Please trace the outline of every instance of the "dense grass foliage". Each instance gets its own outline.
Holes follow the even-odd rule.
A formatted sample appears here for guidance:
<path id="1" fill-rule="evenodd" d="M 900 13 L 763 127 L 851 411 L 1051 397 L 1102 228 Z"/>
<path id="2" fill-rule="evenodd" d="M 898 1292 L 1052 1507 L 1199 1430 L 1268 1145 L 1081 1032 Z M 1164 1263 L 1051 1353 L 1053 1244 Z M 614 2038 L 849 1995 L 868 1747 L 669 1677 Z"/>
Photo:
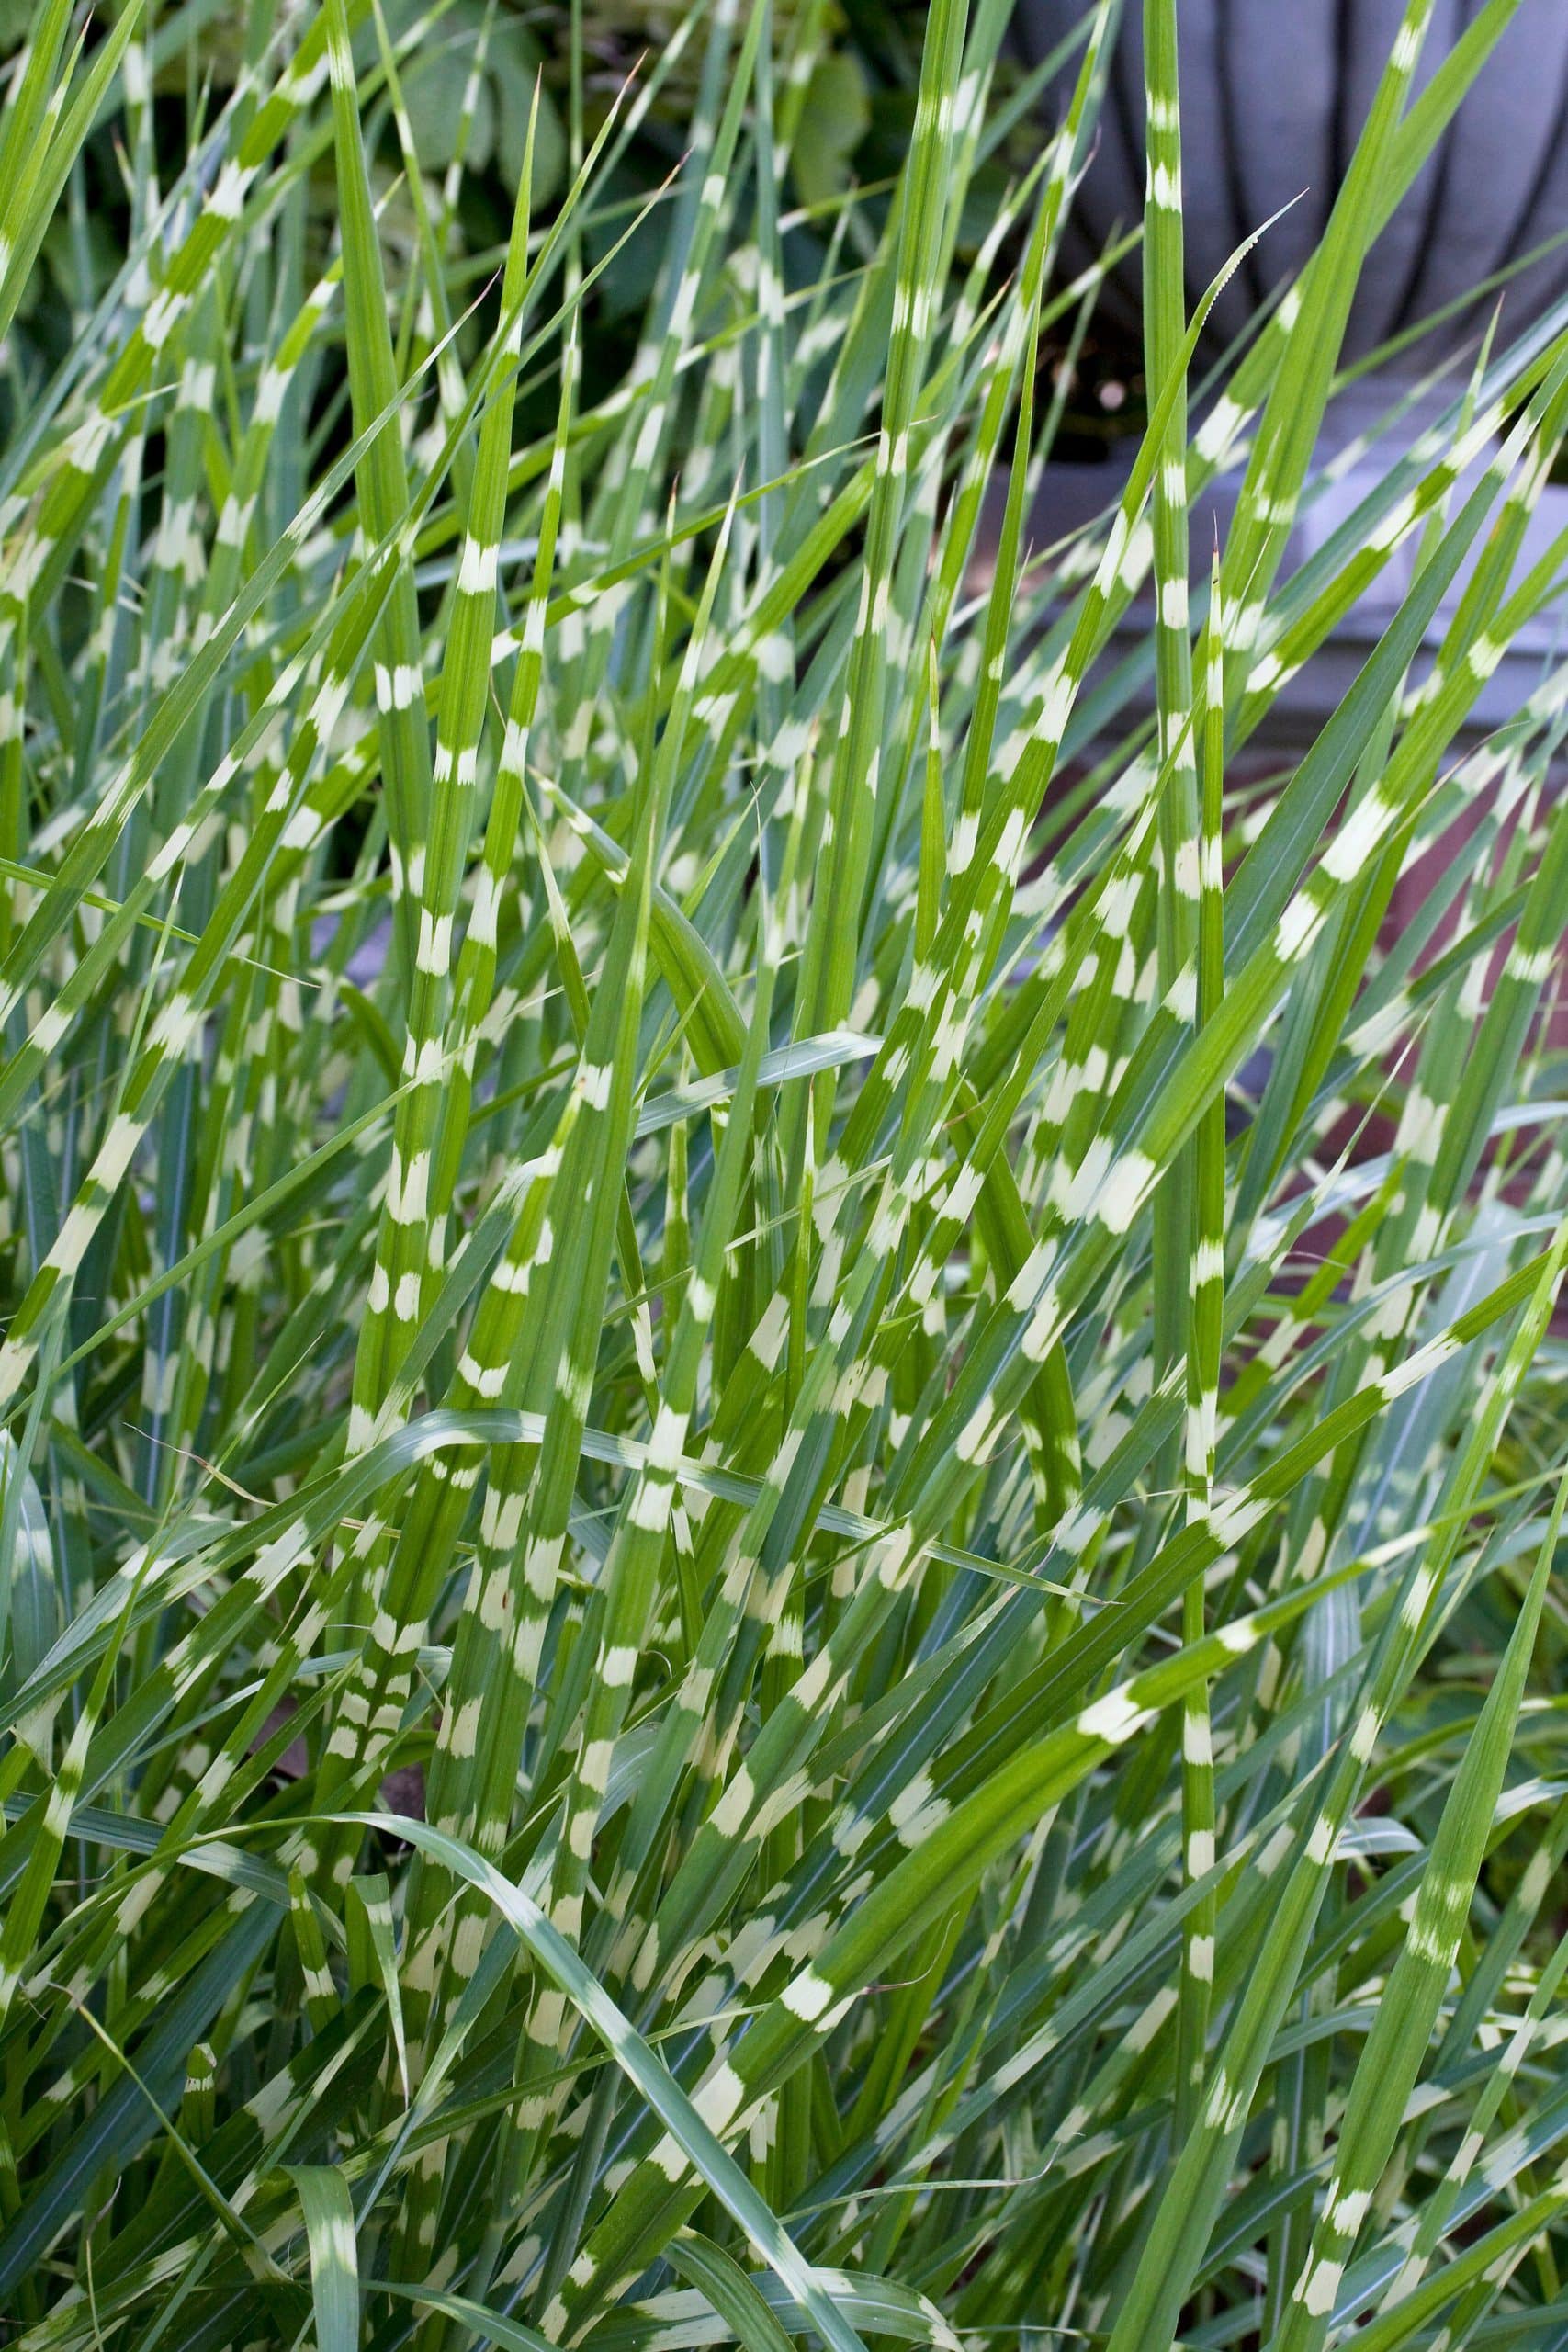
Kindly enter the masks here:
<path id="1" fill-rule="evenodd" d="M 547 197 L 526 124 L 514 222 L 481 270 L 456 266 L 464 144 L 432 169 L 401 78 L 436 29 L 355 0 L 243 12 L 231 87 L 196 85 L 173 170 L 148 0 L 100 17 L 42 0 L 0 116 L 0 328 L 15 321 L 46 246 L 75 296 L 61 351 L 13 337 L 0 379 L 0 1149 L 5 1173 L 0 1750 L 0 2336 L 32 2352 L 830 2346 L 1547 2346 L 1568 2343 L 1561 1581 L 1568 1091 L 1552 1008 L 1568 882 L 1559 762 L 1568 669 L 1543 661 L 1500 729 L 1471 724 L 1475 698 L 1568 567 L 1536 512 L 1568 420 L 1568 322 L 1506 318 L 1463 356 L 1439 424 L 1391 443 L 1367 499 L 1302 562 L 1292 545 L 1359 269 L 1518 2 L 1490 0 L 1415 96 L 1428 0 L 1410 1 L 1322 248 L 1242 351 L 1219 358 L 1184 304 L 1173 0 L 1147 0 L 1146 430 L 1096 527 L 1053 545 L 1046 457 L 1098 287 L 1054 266 L 1101 97 L 1110 0 L 1061 58 L 1059 126 L 972 244 L 965 198 L 1039 93 L 998 76 L 1003 0 L 931 0 L 913 135 L 897 183 L 803 204 L 789 164 L 826 12 L 698 0 L 602 119 L 574 91 Z M 1399 580 L 1393 621 L 1311 747 L 1285 763 L 1267 726 L 1279 689 L 1371 584 Z M 602 392 L 582 363 L 621 241 L 655 239 L 658 266 L 630 370 Z M 689 147 L 666 189 L 628 209 L 619 164 L 673 75 L 694 93 Z M 85 233 L 84 155 L 116 138 L 131 231 L 106 268 Z M 1188 509 L 1226 470 L 1242 490 L 1217 550 Z"/>

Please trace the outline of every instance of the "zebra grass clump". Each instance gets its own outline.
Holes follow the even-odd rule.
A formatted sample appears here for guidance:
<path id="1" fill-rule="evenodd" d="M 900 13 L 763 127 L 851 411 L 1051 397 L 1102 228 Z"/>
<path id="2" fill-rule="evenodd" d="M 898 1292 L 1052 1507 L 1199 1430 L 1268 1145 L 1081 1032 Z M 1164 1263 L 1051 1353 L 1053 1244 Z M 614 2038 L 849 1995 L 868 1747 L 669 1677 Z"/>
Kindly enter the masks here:
<path id="1" fill-rule="evenodd" d="M 1478 739 L 1475 700 L 1568 571 L 1539 513 L 1568 424 L 1568 313 L 1495 326 L 1428 430 L 1304 561 L 1295 537 L 1359 270 L 1516 9 L 1485 0 L 1451 69 L 1421 81 L 1427 0 L 1409 0 L 1337 205 L 1310 263 L 1201 394 L 1210 305 L 1186 302 L 1175 0 L 1146 0 L 1145 429 L 1097 525 L 1053 546 L 1038 493 L 1076 350 L 1122 248 L 1074 278 L 1058 263 L 1112 54 L 1108 0 L 1022 85 L 1002 73 L 1004 0 L 935 0 L 898 183 L 801 202 L 791 174 L 815 57 L 852 35 L 820 9 L 701 0 L 599 120 L 566 74 L 566 177 L 535 179 L 536 109 L 510 227 L 474 268 L 464 126 L 438 171 L 404 85 L 435 18 L 394 32 L 373 0 L 242 12 L 239 62 L 170 84 L 192 25 L 42 0 L 0 110 L 0 967 L 4 1465 L 0 1465 L 0 2312 L 24 2352 L 744 2345 L 1278 2347 L 1545 2345 L 1566 2329 L 1562 1536 L 1568 1198 L 1562 1025 L 1564 664 Z M 1285 769 L 1268 752 L 1273 700 L 1382 575 L 1405 590 L 1327 726 Z M 658 264 L 631 366 L 601 382 L 605 273 L 630 249 Z M 1003 141 L 1063 73 L 1071 95 L 1034 165 L 998 194 Z M 672 91 L 690 101 L 689 143 L 666 186 L 625 198 Z M 1191 506 L 1222 472 L 1240 481 L 1224 545 L 1192 549 Z M 107 154 L 127 192 L 121 243 L 84 232 Z"/>

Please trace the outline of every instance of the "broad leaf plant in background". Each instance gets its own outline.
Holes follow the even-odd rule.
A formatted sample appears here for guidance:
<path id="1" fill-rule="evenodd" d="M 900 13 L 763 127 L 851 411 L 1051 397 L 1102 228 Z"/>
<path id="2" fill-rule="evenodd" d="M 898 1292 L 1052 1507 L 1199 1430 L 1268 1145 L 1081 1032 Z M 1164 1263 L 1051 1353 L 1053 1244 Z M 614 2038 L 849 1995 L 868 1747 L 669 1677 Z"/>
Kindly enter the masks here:
<path id="1" fill-rule="evenodd" d="M 1470 724 L 1480 685 L 1563 586 L 1568 544 L 1527 534 L 1568 424 L 1568 317 L 1483 320 L 1427 426 L 1304 561 L 1293 539 L 1359 271 L 1517 7 L 1488 0 L 1427 74 L 1427 0 L 1409 0 L 1322 245 L 1239 349 L 1219 352 L 1184 298 L 1175 0 L 1146 0 L 1145 430 L 1095 527 L 1055 539 L 1045 466 L 1104 273 L 1056 265 L 1103 93 L 1113 0 L 1092 5 L 1043 81 L 1007 69 L 1003 0 L 931 0 L 908 142 L 889 182 L 795 170 L 806 94 L 840 34 L 822 6 L 691 0 L 603 105 L 590 73 L 487 72 L 516 20 L 475 10 L 455 119 L 421 96 L 444 12 L 248 0 L 219 73 L 183 17 L 42 0 L 6 70 L 0 123 L 0 2336 L 28 2352 L 861 2346 L 1552 2346 L 1568 2342 L 1562 1544 L 1568 1079 L 1554 1007 L 1568 881 L 1568 667 L 1545 660 L 1500 729 Z M 1267 748 L 1280 687 L 1383 576 L 1405 590 L 1328 724 L 1290 759 Z M 630 252 L 651 257 L 624 367 L 600 364 L 606 288 Z M 628 198 L 628 160 L 678 87 L 688 117 L 669 175 Z M 515 201 L 488 250 L 463 225 L 470 141 Z M 1223 545 L 1203 545 L 1189 506 L 1224 470 L 1243 483 Z M 114 249 L 91 232 L 107 155 L 119 176 Z"/>

